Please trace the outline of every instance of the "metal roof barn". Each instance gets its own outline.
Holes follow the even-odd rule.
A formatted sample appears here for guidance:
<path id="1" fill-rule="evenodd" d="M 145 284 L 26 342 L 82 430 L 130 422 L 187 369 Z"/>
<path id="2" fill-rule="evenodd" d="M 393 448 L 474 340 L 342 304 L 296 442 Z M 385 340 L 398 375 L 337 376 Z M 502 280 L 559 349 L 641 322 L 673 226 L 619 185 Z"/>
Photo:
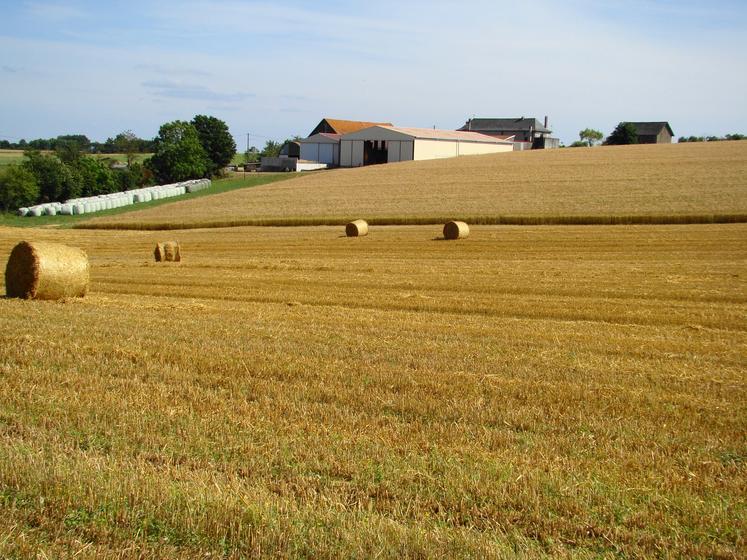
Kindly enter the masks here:
<path id="1" fill-rule="evenodd" d="M 508 141 L 473 132 L 387 126 L 374 126 L 344 135 L 340 138 L 340 167 L 358 167 L 366 165 L 456 157 L 464 155 L 472 155 L 513 151 L 513 142 Z"/>

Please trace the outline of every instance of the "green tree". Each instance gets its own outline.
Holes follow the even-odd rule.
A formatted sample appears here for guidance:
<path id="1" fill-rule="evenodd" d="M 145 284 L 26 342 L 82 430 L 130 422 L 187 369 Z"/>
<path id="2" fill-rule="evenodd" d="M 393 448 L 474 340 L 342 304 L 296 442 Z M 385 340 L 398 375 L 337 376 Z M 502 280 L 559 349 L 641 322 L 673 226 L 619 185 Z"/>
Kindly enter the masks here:
<path id="1" fill-rule="evenodd" d="M 114 148 L 117 152 L 125 154 L 127 167 L 131 167 L 135 160 L 136 156 L 139 151 L 140 140 L 132 131 L 128 130 L 118 134 L 112 142 Z"/>
<path id="2" fill-rule="evenodd" d="M 154 140 L 154 155 L 146 161 L 146 167 L 151 170 L 159 183 L 168 183 L 203 177 L 207 174 L 208 166 L 208 160 L 205 151 L 200 143 L 197 131 L 193 125 L 185 121 L 175 121 L 165 124 L 160 127 L 158 136 Z"/>
<path id="3" fill-rule="evenodd" d="M 73 163 L 78 160 L 84 152 L 88 151 L 90 144 L 90 140 L 84 135 L 62 135 L 50 141 L 50 148 L 55 150 L 56 154 L 63 163 Z"/>
<path id="4" fill-rule="evenodd" d="M 589 147 L 591 147 L 598 142 L 600 142 L 604 137 L 603 132 L 593 129 L 587 128 L 579 132 L 579 136 L 581 141 L 586 142 Z"/>
<path id="5" fill-rule="evenodd" d="M 25 206 L 33 205 L 39 197 L 39 187 L 33 173 L 23 166 L 11 164 L 4 171 L 0 176 L 0 207 L 5 211 Z"/>
<path id="6" fill-rule="evenodd" d="M 272 140 L 267 140 L 267 141 L 263 149 L 260 153 L 261 157 L 277 157 L 279 154 L 283 144 Z"/>
<path id="7" fill-rule="evenodd" d="M 80 178 L 73 168 L 67 166 L 55 156 L 42 154 L 37 151 L 32 150 L 25 153 L 26 158 L 22 166 L 33 174 L 39 187 L 40 201 L 60 201 L 80 196 Z"/>
<path id="8" fill-rule="evenodd" d="M 632 123 L 620 122 L 610 136 L 605 141 L 605 145 L 620 145 L 637 144 L 637 132 L 635 127 Z"/>
<path id="9" fill-rule="evenodd" d="M 117 188 L 118 191 L 125 191 L 134 189 L 148 184 L 150 177 L 150 172 L 147 171 L 141 163 L 134 162 L 131 166 L 125 169 L 112 169 L 112 171 Z"/>
<path id="10" fill-rule="evenodd" d="M 254 163 L 259 162 L 260 156 L 260 152 L 255 146 L 251 146 L 244 154 L 244 159 L 245 163 Z"/>
<path id="11" fill-rule="evenodd" d="M 91 196 L 111 193 L 117 191 L 117 186 L 112 172 L 106 162 L 91 156 L 81 156 L 77 161 L 70 165 L 73 167 L 80 181 L 80 195 L 85 196 Z"/>
<path id="12" fill-rule="evenodd" d="M 198 115 L 193 118 L 191 123 L 197 130 L 200 142 L 209 159 L 208 172 L 211 176 L 218 173 L 231 162 L 236 152 L 236 145 L 225 122 L 215 117 L 202 115 Z"/>

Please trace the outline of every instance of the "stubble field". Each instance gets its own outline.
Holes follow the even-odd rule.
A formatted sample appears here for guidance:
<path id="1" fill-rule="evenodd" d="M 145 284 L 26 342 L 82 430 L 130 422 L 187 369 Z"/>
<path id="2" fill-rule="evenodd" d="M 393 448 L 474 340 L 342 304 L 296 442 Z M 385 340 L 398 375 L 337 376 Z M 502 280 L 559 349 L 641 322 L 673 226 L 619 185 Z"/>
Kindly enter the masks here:
<path id="1" fill-rule="evenodd" d="M 368 238 L 347 239 L 340 228 L 241 228 L 169 232 L 0 229 L 0 262 L 20 238 L 61 241 L 87 249 L 92 265 L 92 290 L 85 299 L 60 302 L 0 300 L 0 555 L 95 558 L 185 557 L 429 558 L 434 557 L 744 557 L 747 514 L 747 383 L 747 225 L 604 227 L 474 227 L 468 240 L 440 242 L 438 227 L 375 227 Z M 185 261 L 157 266 L 150 255 L 156 240 L 179 239 Z"/>
<path id="2" fill-rule="evenodd" d="M 662 145 L 618 146 L 504 153 L 316 172 L 279 184 L 212 197 L 210 205 L 190 201 L 178 202 L 165 209 L 149 210 L 90 220 L 85 226 L 147 228 L 253 225 L 335 224 L 359 217 L 383 224 L 437 223 L 456 218 L 475 223 L 556 223 L 564 219 L 572 223 L 615 223 L 615 219 L 660 222 L 680 218 L 686 223 L 721 215 L 747 221 L 747 141 Z"/>

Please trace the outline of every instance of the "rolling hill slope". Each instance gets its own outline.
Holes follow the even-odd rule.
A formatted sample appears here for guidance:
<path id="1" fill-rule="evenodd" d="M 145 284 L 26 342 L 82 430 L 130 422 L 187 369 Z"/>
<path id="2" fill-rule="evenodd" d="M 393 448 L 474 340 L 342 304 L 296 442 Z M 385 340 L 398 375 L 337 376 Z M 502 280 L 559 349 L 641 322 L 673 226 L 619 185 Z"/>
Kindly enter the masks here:
<path id="1" fill-rule="evenodd" d="M 694 144 L 625 146 L 510 153 L 405 163 L 321 172 L 280 183 L 118 216 L 92 220 L 81 226 L 148 228 L 218 226 L 269 223 L 327 223 L 360 217 L 374 220 L 378 223 L 420 223 L 452 217 L 471 218 L 488 222 L 502 216 L 566 217 L 647 216 L 673 216 L 747 213 L 747 142 L 716 142 Z"/>

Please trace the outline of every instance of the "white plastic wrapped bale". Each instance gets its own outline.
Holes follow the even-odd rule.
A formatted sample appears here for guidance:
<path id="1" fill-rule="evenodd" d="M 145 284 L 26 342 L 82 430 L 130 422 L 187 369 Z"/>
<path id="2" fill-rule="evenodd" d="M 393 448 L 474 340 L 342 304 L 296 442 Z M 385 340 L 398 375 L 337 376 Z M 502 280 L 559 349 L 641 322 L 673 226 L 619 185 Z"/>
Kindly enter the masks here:
<path id="1" fill-rule="evenodd" d="M 42 208 L 39 206 L 30 207 L 27 216 L 36 217 L 38 217 L 42 215 Z"/>
<path id="2" fill-rule="evenodd" d="M 45 207 L 44 212 L 46 215 L 53 216 L 57 215 L 57 211 L 55 206 L 51 204 Z"/>
<path id="3" fill-rule="evenodd" d="M 29 213 L 29 208 L 25 207 L 20 207 L 22 208 L 18 208 L 17 212 L 18 216 L 24 217 L 25 216 Z"/>
<path id="4" fill-rule="evenodd" d="M 66 204 L 62 204 L 59 213 L 62 215 L 72 215 L 73 213 L 73 205 L 68 203 L 64 203 Z"/>
<path id="5" fill-rule="evenodd" d="M 73 205 L 73 214 L 76 215 L 80 215 L 85 213 L 85 206 L 84 204 L 79 202 Z"/>
<path id="6" fill-rule="evenodd" d="M 84 205 L 84 213 L 89 214 L 87 213 L 92 213 L 96 211 L 95 207 L 95 203 L 91 202 L 85 202 Z"/>

